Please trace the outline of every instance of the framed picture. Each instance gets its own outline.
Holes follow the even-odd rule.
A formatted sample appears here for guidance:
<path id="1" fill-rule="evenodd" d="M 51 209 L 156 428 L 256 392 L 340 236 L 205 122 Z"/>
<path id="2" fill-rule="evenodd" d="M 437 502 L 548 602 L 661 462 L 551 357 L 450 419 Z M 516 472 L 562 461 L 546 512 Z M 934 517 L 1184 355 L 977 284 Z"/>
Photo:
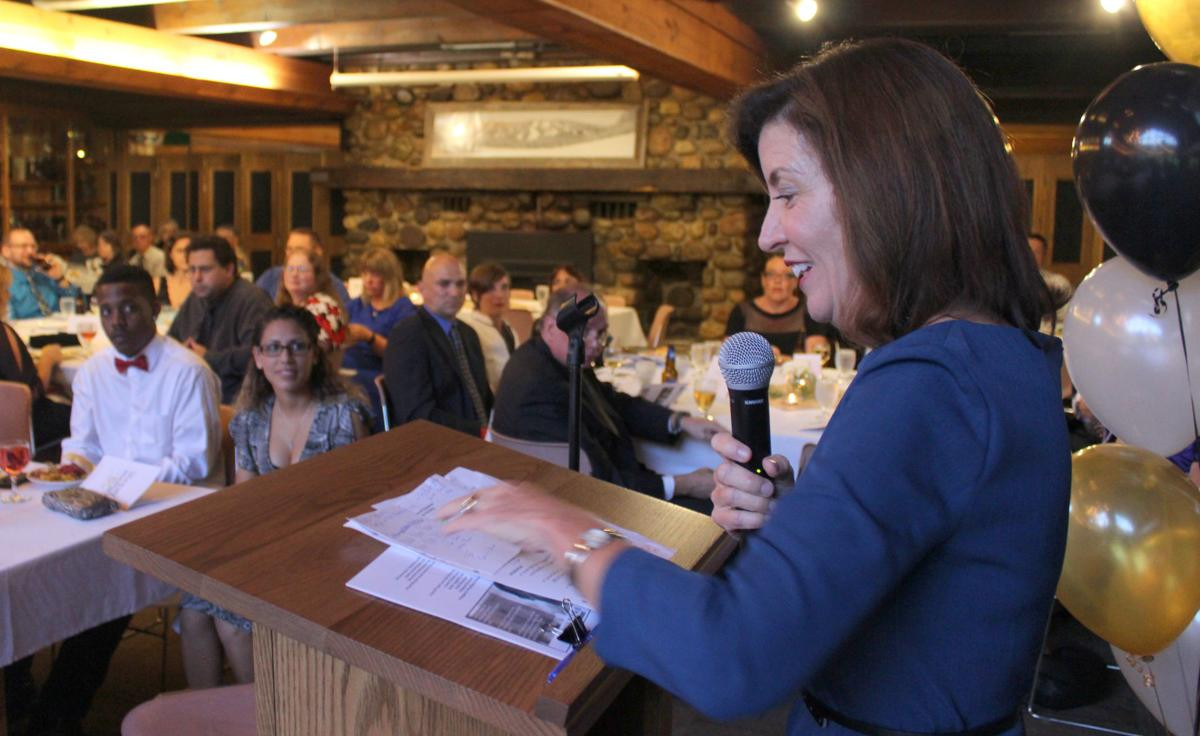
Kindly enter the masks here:
<path id="1" fill-rule="evenodd" d="M 430 167 L 612 167 L 628 168 L 644 166 L 645 130 L 644 107 L 638 103 L 430 103 L 426 110 L 424 164 Z"/>

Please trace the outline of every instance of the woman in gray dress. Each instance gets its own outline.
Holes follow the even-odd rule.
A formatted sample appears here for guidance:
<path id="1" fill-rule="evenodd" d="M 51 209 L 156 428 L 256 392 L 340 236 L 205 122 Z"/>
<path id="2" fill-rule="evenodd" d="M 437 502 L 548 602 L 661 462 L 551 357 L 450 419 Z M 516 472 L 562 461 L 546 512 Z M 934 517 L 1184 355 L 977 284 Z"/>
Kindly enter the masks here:
<path id="1" fill-rule="evenodd" d="M 236 483 L 240 483 L 356 441 L 368 434 L 370 410 L 354 389 L 343 381 L 319 341 L 320 327 L 312 314 L 302 307 L 290 305 L 273 308 L 256 330 L 252 347 L 253 362 L 247 374 L 237 404 L 238 412 L 230 424 L 236 455 Z M 250 621 L 186 592 L 181 603 L 180 619 L 185 669 L 190 688 L 214 687 L 220 684 L 222 648 L 239 683 L 253 680 L 251 626 Z"/>

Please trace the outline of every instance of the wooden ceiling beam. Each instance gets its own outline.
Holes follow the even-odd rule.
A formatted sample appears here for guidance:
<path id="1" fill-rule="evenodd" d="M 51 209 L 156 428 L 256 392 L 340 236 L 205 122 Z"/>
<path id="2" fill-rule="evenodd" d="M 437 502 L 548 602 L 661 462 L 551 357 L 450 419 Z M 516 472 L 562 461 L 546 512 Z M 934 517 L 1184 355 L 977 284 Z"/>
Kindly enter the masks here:
<path id="1" fill-rule="evenodd" d="M 268 3 L 257 0 L 192 0 L 188 2 L 154 6 L 155 25 L 158 30 L 181 34 L 206 35 L 281 29 L 291 25 L 352 21 L 377 21 L 398 18 L 409 18 L 454 16 L 466 19 L 468 14 L 439 0 L 354 0 L 350 2 L 331 2 L 327 0 L 290 0 L 286 2 Z"/>
<path id="2" fill-rule="evenodd" d="M 276 39 L 269 45 L 260 44 L 258 35 L 253 36 L 254 48 L 276 54 L 290 56 L 323 55 L 338 50 L 341 54 L 395 47 L 474 43 L 532 41 L 538 38 L 533 34 L 475 17 L 446 16 L 425 18 L 402 18 L 372 21 L 359 21 L 294 25 L 276 30 Z"/>
<path id="3" fill-rule="evenodd" d="M 861 30 L 872 29 L 948 30 L 953 29 L 979 32 L 1052 30 L 1068 28 L 1094 27 L 1099 23 L 1109 27 L 1122 21 L 1117 15 L 1107 13 L 1093 0 L 1007 0 L 1003 2 L 964 2 L 960 0 L 923 0 L 917 3 L 888 0 L 856 0 L 839 11 L 837 25 Z"/>
<path id="4" fill-rule="evenodd" d="M 643 72 L 723 99 L 732 96 L 738 89 L 759 79 L 767 70 L 767 53 L 757 34 L 720 5 L 690 0 L 497 0 L 449 0 L 454 4 L 475 14 L 587 52 L 604 59 L 626 64 Z"/>
<path id="5" fill-rule="evenodd" d="M 81 15 L 43 10 L 17 2 L 0 2 L 0 76 L 60 84 L 228 104 L 257 106 L 278 110 L 292 110 L 312 118 L 345 116 L 353 107 L 353 101 L 332 91 L 329 86 L 329 66 L 274 56 L 235 45 L 203 39 L 180 37 L 136 26 Z"/>

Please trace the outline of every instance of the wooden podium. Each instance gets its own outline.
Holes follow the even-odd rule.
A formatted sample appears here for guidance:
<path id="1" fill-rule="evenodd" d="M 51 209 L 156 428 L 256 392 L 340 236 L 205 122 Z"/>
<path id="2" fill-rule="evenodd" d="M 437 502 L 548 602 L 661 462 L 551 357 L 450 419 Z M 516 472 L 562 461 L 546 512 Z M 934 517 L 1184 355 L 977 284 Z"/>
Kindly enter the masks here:
<path id="1" fill-rule="evenodd" d="M 411 490 L 430 475 L 463 466 L 505 479 L 530 481 L 614 523 L 639 532 L 677 550 L 677 565 L 712 572 L 733 552 L 734 542 L 706 517 L 421 420 L 110 531 L 103 538 L 105 552 L 121 561 L 253 620 L 257 721 L 259 734 L 473 734 L 665 733 L 670 729 L 669 699 L 654 687 L 624 671 L 604 667 L 589 645 L 548 686 L 545 681 L 556 661 L 436 618 L 349 589 L 345 583 L 385 549 L 383 544 L 343 526 L 347 518 L 370 510 L 372 504 Z"/>

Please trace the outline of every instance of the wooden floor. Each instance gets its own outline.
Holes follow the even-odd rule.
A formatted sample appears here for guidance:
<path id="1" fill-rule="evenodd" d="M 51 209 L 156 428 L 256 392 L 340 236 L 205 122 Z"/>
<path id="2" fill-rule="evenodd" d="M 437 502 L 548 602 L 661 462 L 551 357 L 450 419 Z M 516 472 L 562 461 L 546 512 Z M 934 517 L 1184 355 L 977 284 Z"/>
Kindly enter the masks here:
<path id="1" fill-rule="evenodd" d="M 98 695 L 85 724 L 87 736 L 119 736 L 121 719 L 134 706 L 153 697 L 159 692 L 161 640 L 143 635 L 130 635 L 124 640 L 118 650 L 105 683 Z M 1107 695 L 1097 703 L 1065 712 L 1038 711 L 1045 714 L 1135 733 L 1157 736 L 1166 733 L 1132 695 L 1118 672 L 1112 671 Z M 786 732 L 787 707 L 779 708 L 757 719 L 730 723 L 717 723 L 704 718 L 687 706 L 677 701 L 674 714 L 675 736 L 781 736 Z M 169 691 L 185 687 L 178 639 L 172 632 L 169 636 L 165 686 Z M 1052 634 L 1058 643 L 1069 642 L 1101 652 L 1107 652 L 1106 645 L 1076 625 L 1069 624 Z M 1026 731 L 1029 736 L 1073 736 L 1097 732 L 1035 720 L 1026 716 Z M 45 676 L 50 660 L 50 650 L 45 650 L 36 657 L 35 674 L 39 681 Z M 155 613 L 151 608 L 135 617 L 134 625 L 148 625 L 154 623 Z"/>

